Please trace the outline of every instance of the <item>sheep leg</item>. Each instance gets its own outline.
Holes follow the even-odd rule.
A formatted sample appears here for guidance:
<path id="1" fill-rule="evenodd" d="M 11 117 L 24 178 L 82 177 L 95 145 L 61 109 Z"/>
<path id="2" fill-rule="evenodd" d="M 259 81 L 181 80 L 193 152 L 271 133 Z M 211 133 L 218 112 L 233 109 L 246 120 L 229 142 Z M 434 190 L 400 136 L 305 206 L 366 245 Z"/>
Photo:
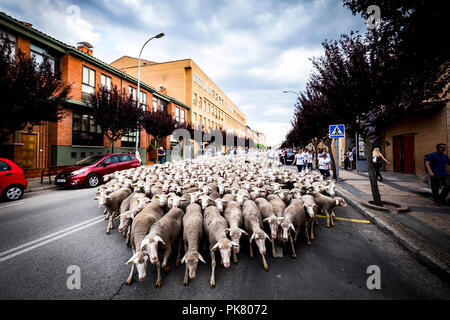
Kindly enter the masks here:
<path id="1" fill-rule="evenodd" d="M 249 241 L 250 258 L 253 259 L 254 257 L 252 247 L 252 241 L 250 236 Z"/>
<path id="2" fill-rule="evenodd" d="M 171 267 L 169 266 L 167 266 L 168 257 L 169 257 L 172 251 L 172 249 L 171 244 L 168 244 L 167 247 L 166 251 L 165 251 L 163 260 L 162 267 L 166 273 L 167 272 L 170 271 Z"/>
<path id="3" fill-rule="evenodd" d="M 289 234 L 289 238 L 291 245 L 292 252 L 292 256 L 295 260 L 297 257 L 293 241 L 293 239 L 290 233 Z"/>
<path id="4" fill-rule="evenodd" d="M 306 222 L 305 222 L 304 226 L 305 230 L 304 230 L 307 242 L 307 245 L 310 246 L 311 244 L 308 231 L 308 224 L 310 223 Z"/>
<path id="5" fill-rule="evenodd" d="M 182 239 L 180 236 L 178 246 L 178 253 L 176 261 L 176 267 L 179 267 L 181 263 L 180 262 L 181 244 L 182 246 Z"/>
<path id="6" fill-rule="evenodd" d="M 126 285 L 130 285 L 132 282 L 133 278 L 133 274 L 135 266 L 134 264 L 131 264 L 131 271 L 126 281 Z"/>
<path id="7" fill-rule="evenodd" d="M 129 226 L 127 231 L 126 240 L 126 245 L 129 246 L 130 246 L 131 242 L 131 226 Z"/>
<path id="8" fill-rule="evenodd" d="M 235 249 L 232 249 L 233 261 L 234 264 L 237 264 L 238 262 L 237 255 L 234 250 Z"/>
<path id="9" fill-rule="evenodd" d="M 265 257 L 265 255 L 261 255 L 262 257 L 264 270 L 267 272 L 268 272 L 268 267 Z"/>
<path id="10" fill-rule="evenodd" d="M 106 234 L 110 234 L 110 231 L 113 227 L 113 216 L 111 215 L 109 219 L 108 226 L 107 224 Z"/>
<path id="11" fill-rule="evenodd" d="M 211 251 L 211 261 L 212 271 L 210 281 L 210 286 L 211 288 L 215 288 L 216 283 L 215 282 L 215 268 L 216 264 L 214 251 Z"/>
<path id="12" fill-rule="evenodd" d="M 275 249 L 275 243 L 274 239 L 271 239 L 272 250 L 273 258 L 277 258 L 277 255 Z"/>
<path id="13" fill-rule="evenodd" d="M 331 213 L 331 224 L 334 228 L 335 225 L 334 224 L 335 213 L 334 215 L 334 211 L 332 208 Z"/>
<path id="14" fill-rule="evenodd" d="M 295 230 L 294 235 L 295 233 L 294 239 L 295 244 L 297 242 L 297 238 L 299 233 L 299 229 L 295 228 Z"/>
<path id="15" fill-rule="evenodd" d="M 183 282 L 183 285 L 186 286 L 188 285 L 188 266 L 186 262 L 185 269 L 185 274 Z"/>
<path id="16" fill-rule="evenodd" d="M 314 220 L 310 222 L 310 239 L 313 240 L 314 240 L 314 235 L 313 230 L 315 222 Z"/>
<path id="17" fill-rule="evenodd" d="M 326 227 L 329 228 L 330 226 L 330 216 L 328 210 L 326 210 L 328 209 L 324 210 L 327 218 Z"/>
<path id="18" fill-rule="evenodd" d="M 157 269 L 157 275 L 156 288 L 160 288 L 161 286 L 161 274 L 160 270 L 161 266 L 160 261 L 157 261 L 156 265 Z"/>

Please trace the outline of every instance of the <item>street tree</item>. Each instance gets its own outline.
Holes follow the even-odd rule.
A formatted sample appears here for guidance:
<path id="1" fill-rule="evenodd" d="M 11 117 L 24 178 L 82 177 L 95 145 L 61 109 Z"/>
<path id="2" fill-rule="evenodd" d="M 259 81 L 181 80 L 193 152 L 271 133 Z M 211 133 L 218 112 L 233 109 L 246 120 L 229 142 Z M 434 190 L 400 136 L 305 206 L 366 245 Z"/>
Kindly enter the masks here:
<path id="1" fill-rule="evenodd" d="M 100 126 L 102 132 L 110 141 L 110 149 L 112 154 L 114 151 L 114 143 L 123 136 L 140 129 L 146 113 L 142 108 L 138 106 L 137 102 L 132 96 L 127 94 L 125 90 L 120 91 L 115 85 L 110 89 L 103 86 L 94 93 L 90 95 L 89 100 L 91 107 L 91 112 L 95 125 Z"/>
<path id="2" fill-rule="evenodd" d="M 26 55 L 19 50 L 17 56 L 12 51 L 12 47 L 10 41 L 5 36 L 0 39 L 0 95 L 2 98 L 0 102 L 2 113 L 0 120 L 0 143 L 2 143 L 15 131 L 23 129 L 29 125 L 38 125 L 43 121 L 60 121 L 64 118 L 63 108 L 68 106 L 68 100 L 71 89 L 70 85 L 65 85 L 60 79 L 60 74 L 53 69 L 46 57 L 42 63 L 38 63 L 34 58 Z"/>
<path id="3" fill-rule="evenodd" d="M 158 150 L 161 143 L 164 138 L 172 134 L 177 127 L 177 122 L 167 111 L 158 110 L 154 111 L 147 112 L 143 120 L 143 127 L 147 133 L 151 135 L 155 141 L 155 146 L 157 151 L 156 163 L 158 163 L 159 154 Z"/>

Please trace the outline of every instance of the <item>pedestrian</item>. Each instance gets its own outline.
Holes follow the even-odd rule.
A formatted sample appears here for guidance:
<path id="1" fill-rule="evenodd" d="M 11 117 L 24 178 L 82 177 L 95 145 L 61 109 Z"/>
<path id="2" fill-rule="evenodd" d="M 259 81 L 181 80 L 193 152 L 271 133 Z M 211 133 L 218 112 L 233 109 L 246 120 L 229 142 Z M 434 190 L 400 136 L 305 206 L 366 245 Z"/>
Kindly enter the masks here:
<path id="1" fill-rule="evenodd" d="M 271 147 L 269 147 L 268 156 L 269 160 L 273 160 L 274 158 L 274 149 L 273 151 Z"/>
<path id="2" fill-rule="evenodd" d="M 304 148 L 302 153 L 303 159 L 303 170 L 306 170 L 308 161 L 308 156 L 306 148 L 305 150 Z"/>
<path id="3" fill-rule="evenodd" d="M 433 198 L 435 203 L 442 205 L 446 204 L 446 199 L 448 194 L 450 190 L 450 178 L 447 170 L 447 166 L 450 162 L 449 158 L 445 151 L 447 147 L 444 143 L 440 143 L 436 145 L 436 152 L 431 153 L 426 156 L 425 166 L 426 166 L 430 178 Z M 442 186 L 443 188 L 440 194 L 439 191 Z"/>
<path id="4" fill-rule="evenodd" d="M 310 150 L 308 150 L 307 155 L 307 166 L 311 171 L 313 168 L 313 152 Z"/>
<path id="5" fill-rule="evenodd" d="M 162 146 L 159 149 L 159 154 L 160 162 L 161 164 L 165 163 L 166 155 L 166 153 Z"/>
<path id="6" fill-rule="evenodd" d="M 380 172 L 382 165 L 382 161 L 384 161 L 389 164 L 390 164 L 390 162 L 384 158 L 384 157 L 377 146 L 376 148 L 374 148 L 372 156 L 372 160 L 375 168 L 376 174 L 376 178 L 377 180 L 379 176 L 379 181 L 381 182 L 384 180 L 383 179 Z"/>
<path id="7" fill-rule="evenodd" d="M 356 169 L 356 147 L 353 143 L 352 145 L 352 150 L 351 148 L 352 156 L 352 160 L 353 158 L 352 164 L 352 168 L 353 170 Z"/>
<path id="8" fill-rule="evenodd" d="M 349 147 L 347 150 L 348 163 L 348 167 L 351 171 L 353 169 L 353 165 L 354 155 L 351 148 Z"/>
<path id="9" fill-rule="evenodd" d="M 349 166 L 349 161 L 348 152 L 345 152 L 344 157 L 344 170 L 348 170 Z"/>
<path id="10" fill-rule="evenodd" d="M 139 162 L 139 164 L 142 164 L 142 162 L 139 151 L 136 150 L 135 155 L 137 159 Z"/>
<path id="11" fill-rule="evenodd" d="M 330 159 L 328 158 L 327 157 L 326 153 L 323 153 L 321 158 L 319 160 L 319 169 L 320 173 L 325 177 L 323 178 L 328 178 L 330 175 Z"/>
<path id="12" fill-rule="evenodd" d="M 294 160 L 296 167 L 297 165 L 298 172 L 299 172 L 303 170 L 304 163 L 304 159 L 302 155 L 302 150 L 300 149 L 296 155 L 295 154 Z"/>

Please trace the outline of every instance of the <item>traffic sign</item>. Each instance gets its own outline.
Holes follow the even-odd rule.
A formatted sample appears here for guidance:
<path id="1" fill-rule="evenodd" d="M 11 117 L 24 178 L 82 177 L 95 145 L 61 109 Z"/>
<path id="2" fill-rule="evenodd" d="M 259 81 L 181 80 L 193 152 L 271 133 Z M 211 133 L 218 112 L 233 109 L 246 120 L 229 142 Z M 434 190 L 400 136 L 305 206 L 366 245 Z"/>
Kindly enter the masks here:
<path id="1" fill-rule="evenodd" d="M 341 124 L 339 125 L 330 125 L 329 128 L 329 137 L 332 138 L 341 138 L 345 137 L 345 125 Z"/>

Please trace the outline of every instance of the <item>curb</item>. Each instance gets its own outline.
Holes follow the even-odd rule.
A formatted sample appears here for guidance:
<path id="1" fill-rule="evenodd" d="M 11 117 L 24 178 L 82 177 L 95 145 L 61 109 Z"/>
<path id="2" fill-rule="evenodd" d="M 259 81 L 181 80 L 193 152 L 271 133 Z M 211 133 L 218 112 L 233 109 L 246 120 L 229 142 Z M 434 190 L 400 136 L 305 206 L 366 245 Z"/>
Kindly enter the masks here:
<path id="1" fill-rule="evenodd" d="M 431 269 L 436 272 L 446 280 L 450 282 L 450 268 L 445 262 L 437 258 L 430 252 L 419 247 L 407 237 L 403 236 L 398 230 L 390 225 L 375 213 L 373 213 L 367 210 L 359 203 L 349 197 L 337 187 L 335 191 L 337 196 L 344 198 L 344 200 L 384 232 L 393 237 L 396 242 L 406 249 L 420 262 Z"/>
<path id="2" fill-rule="evenodd" d="M 25 193 L 30 192 L 34 192 L 44 190 L 54 189 L 58 187 L 59 186 L 53 185 L 41 185 L 43 186 L 35 187 L 28 187 L 25 191 Z"/>

